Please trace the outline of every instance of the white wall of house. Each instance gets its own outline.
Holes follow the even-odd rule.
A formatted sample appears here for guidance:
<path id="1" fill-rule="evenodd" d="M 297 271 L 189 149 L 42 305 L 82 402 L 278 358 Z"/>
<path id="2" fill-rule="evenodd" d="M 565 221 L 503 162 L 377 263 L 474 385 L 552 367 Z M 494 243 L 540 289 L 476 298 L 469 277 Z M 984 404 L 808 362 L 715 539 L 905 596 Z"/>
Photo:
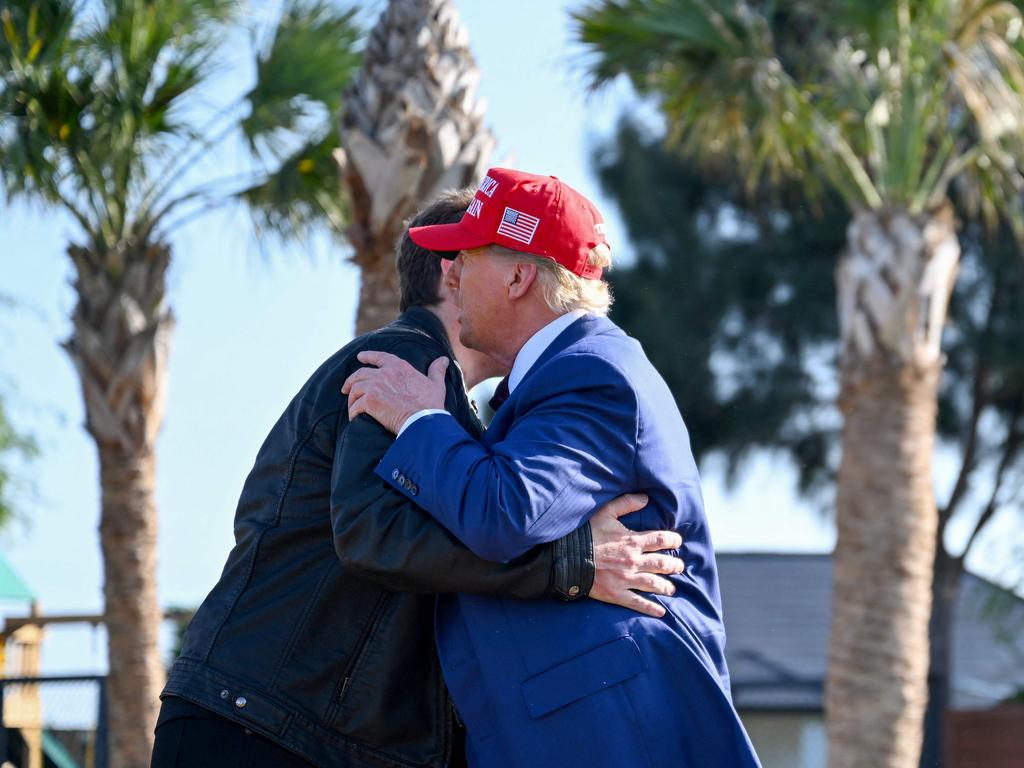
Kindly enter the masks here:
<path id="1" fill-rule="evenodd" d="M 741 711 L 741 717 L 761 761 L 763 768 L 824 768 L 826 761 L 826 739 L 823 719 L 820 714 L 802 713 L 772 713 Z"/>

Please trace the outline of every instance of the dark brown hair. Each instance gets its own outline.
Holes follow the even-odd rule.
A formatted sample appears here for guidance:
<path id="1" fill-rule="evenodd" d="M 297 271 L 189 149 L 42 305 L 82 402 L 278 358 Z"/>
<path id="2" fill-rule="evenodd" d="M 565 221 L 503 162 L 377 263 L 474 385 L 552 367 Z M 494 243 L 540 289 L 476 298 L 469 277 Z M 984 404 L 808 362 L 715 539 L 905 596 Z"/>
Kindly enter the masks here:
<path id="1" fill-rule="evenodd" d="M 443 193 L 434 201 L 408 221 L 397 245 L 397 266 L 400 288 L 400 309 L 402 313 L 413 306 L 435 306 L 442 300 L 439 294 L 441 276 L 440 255 L 436 252 L 425 249 L 413 242 L 407 231 L 412 227 L 456 223 L 461 219 L 475 193 L 475 187 L 458 190 L 450 190 Z"/>

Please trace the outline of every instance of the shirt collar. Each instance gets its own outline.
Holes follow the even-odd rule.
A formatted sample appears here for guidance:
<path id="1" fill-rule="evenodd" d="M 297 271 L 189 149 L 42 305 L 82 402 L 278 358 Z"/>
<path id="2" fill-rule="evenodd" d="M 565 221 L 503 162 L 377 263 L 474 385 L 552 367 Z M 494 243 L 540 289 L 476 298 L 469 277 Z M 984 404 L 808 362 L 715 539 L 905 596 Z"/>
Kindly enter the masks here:
<path id="1" fill-rule="evenodd" d="M 575 310 L 560 316 L 543 327 L 527 340 L 518 352 L 511 370 L 508 381 L 510 394 L 514 391 L 530 369 L 555 339 L 567 328 L 586 313 L 582 310 Z"/>

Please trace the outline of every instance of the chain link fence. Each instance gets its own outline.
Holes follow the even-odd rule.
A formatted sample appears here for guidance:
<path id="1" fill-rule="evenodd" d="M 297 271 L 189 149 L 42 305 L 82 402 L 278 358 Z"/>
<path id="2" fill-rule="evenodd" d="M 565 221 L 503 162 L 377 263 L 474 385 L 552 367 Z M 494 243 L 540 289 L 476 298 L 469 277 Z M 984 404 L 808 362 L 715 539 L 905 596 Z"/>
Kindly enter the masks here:
<path id="1" fill-rule="evenodd" d="M 107 768 L 105 692 L 105 678 L 101 676 L 49 676 L 43 677 L 0 678 L 0 765 L 4 768 Z"/>

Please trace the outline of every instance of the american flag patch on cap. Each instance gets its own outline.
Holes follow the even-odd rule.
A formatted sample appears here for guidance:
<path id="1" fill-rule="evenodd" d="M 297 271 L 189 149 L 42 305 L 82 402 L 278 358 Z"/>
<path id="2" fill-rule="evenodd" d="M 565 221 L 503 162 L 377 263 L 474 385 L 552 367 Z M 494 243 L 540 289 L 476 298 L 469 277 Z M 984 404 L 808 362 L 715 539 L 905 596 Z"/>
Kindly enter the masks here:
<path id="1" fill-rule="evenodd" d="M 511 208 L 506 207 L 496 233 L 525 244 L 531 244 L 540 221 L 538 217 L 531 216 Z"/>

